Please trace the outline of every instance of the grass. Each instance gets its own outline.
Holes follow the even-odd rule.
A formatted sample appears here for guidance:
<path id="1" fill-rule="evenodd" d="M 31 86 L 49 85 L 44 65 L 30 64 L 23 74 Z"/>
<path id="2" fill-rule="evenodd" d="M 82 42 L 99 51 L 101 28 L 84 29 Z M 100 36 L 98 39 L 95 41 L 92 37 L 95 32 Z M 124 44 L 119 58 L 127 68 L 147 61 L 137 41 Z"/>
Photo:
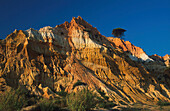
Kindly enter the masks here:
<path id="1" fill-rule="evenodd" d="M 170 102 L 163 101 L 159 101 L 158 100 L 157 105 L 162 106 L 169 106 L 170 104 Z"/>
<path id="2" fill-rule="evenodd" d="M 19 110 L 23 107 L 28 105 L 28 97 L 27 99 L 26 94 L 27 92 L 19 87 L 19 88 L 15 90 L 16 89 L 11 89 L 10 91 L 6 91 L 2 96 L 1 94 L 0 100 L 1 98 L 0 105 L 0 110 L 4 111 L 8 111 Z"/>
<path id="3" fill-rule="evenodd" d="M 86 88 L 76 93 L 72 93 L 68 95 L 66 99 L 67 103 L 69 109 L 73 111 L 88 111 L 95 107 L 96 105 L 96 98 L 95 100 L 96 95 L 93 93 L 91 93 L 93 92 L 87 89 L 89 88 Z"/>
<path id="4" fill-rule="evenodd" d="M 59 106 L 58 108 L 55 104 L 56 100 L 49 100 L 44 98 L 42 99 L 41 99 L 39 104 L 40 108 L 41 111 L 50 111 L 59 110 Z"/>
<path id="5" fill-rule="evenodd" d="M 67 96 L 67 92 L 66 92 L 63 90 L 59 91 L 61 92 L 56 92 L 56 94 L 61 95 L 59 96 L 66 97 Z"/>
<path id="6" fill-rule="evenodd" d="M 43 111 L 64 111 L 66 110 L 62 108 L 68 107 L 67 106 L 66 101 L 66 96 L 69 94 L 63 90 L 59 91 L 61 92 L 54 92 L 60 96 L 61 97 L 59 97 L 52 99 L 41 98 L 39 101 L 40 110 Z"/>
<path id="7" fill-rule="evenodd" d="M 74 111 L 88 111 L 93 109 L 94 108 L 111 108 L 116 105 L 112 102 L 110 100 L 109 102 L 107 97 L 103 91 L 99 91 L 103 98 L 98 97 L 98 96 L 87 88 L 81 89 L 83 90 L 76 92 L 78 93 L 73 93 L 69 94 L 63 90 L 61 92 L 57 92 L 55 93 L 61 96 L 53 99 L 46 99 L 42 97 L 32 96 L 34 95 L 29 95 L 27 90 L 23 90 L 23 89 L 19 87 L 16 89 L 12 89 L 9 91 L 4 92 L 4 94 L 2 95 L 0 95 L 0 111 L 15 111 L 20 110 L 25 107 L 37 104 L 38 106 L 37 108 L 41 110 L 42 111 L 64 111 L 68 109 Z M 80 81 L 74 86 L 80 85 L 81 82 Z"/>
<path id="8" fill-rule="evenodd" d="M 105 100 L 99 97 L 97 97 L 97 102 L 96 107 L 98 108 L 102 108 L 109 109 L 117 105 L 114 103 L 112 102 L 114 101 L 111 101 Z"/>

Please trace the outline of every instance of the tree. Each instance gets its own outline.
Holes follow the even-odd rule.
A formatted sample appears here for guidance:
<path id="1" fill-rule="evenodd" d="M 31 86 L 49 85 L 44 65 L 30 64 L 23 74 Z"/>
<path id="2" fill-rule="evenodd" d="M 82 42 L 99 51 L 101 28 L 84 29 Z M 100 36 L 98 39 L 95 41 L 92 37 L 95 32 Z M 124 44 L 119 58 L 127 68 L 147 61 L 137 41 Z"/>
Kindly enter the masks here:
<path id="1" fill-rule="evenodd" d="M 120 28 L 117 28 L 113 29 L 112 33 L 114 36 L 122 39 L 122 36 L 124 36 L 124 32 L 127 30 Z"/>

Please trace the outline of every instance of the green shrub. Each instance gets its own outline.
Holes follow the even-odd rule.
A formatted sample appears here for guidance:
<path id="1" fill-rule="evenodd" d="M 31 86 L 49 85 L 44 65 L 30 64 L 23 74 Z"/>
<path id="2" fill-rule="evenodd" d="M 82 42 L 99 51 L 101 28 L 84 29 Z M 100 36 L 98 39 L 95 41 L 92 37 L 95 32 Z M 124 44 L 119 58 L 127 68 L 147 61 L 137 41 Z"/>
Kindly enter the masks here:
<path id="1" fill-rule="evenodd" d="M 97 97 L 98 102 L 97 106 L 101 108 L 105 108 L 108 109 L 113 107 L 117 105 L 111 101 L 107 100 L 110 98 L 107 96 L 106 97 L 106 93 L 100 89 L 97 90 L 99 94 L 103 97 L 103 99 L 99 97 Z"/>
<path id="2" fill-rule="evenodd" d="M 87 84 L 78 80 L 73 86 L 73 90 L 76 86 L 83 85 L 87 85 Z"/>
<path id="3" fill-rule="evenodd" d="M 99 97 L 97 97 L 97 105 L 95 105 L 99 108 L 104 108 L 108 109 L 113 107 L 117 105 L 111 101 L 105 100 Z"/>
<path id="4" fill-rule="evenodd" d="M 67 104 L 69 109 L 73 111 L 89 111 L 90 109 L 95 107 L 96 103 L 96 95 L 92 93 L 92 92 L 87 89 L 89 88 L 86 88 L 76 93 L 70 93 L 72 94 L 68 95 L 66 101 L 67 99 Z"/>
<path id="5" fill-rule="evenodd" d="M 54 100 L 56 100 L 55 103 L 56 106 L 61 108 L 66 107 L 67 107 L 66 100 L 65 96 L 64 98 L 59 98 Z"/>
<path id="6" fill-rule="evenodd" d="M 170 104 L 170 102 L 163 101 L 159 101 L 158 100 L 157 105 L 162 106 L 169 106 Z"/>
<path id="7" fill-rule="evenodd" d="M 68 93 L 63 90 L 59 91 L 61 92 L 56 92 L 57 94 L 63 97 L 66 97 L 67 94 Z"/>
<path id="8" fill-rule="evenodd" d="M 99 108 L 104 108 L 108 109 L 113 107 L 116 106 L 118 106 L 112 102 L 108 102 L 104 101 L 103 102 L 99 102 L 98 105 Z"/>
<path id="9" fill-rule="evenodd" d="M 11 91 L 6 91 L 2 96 L 1 94 L 0 100 L 1 98 L 0 105 L 0 110 L 4 111 L 8 111 L 19 110 L 23 107 L 27 105 L 28 99 L 26 97 L 26 91 L 22 89 L 19 87 L 17 87 L 19 88 L 15 90 L 13 89 L 9 90 Z"/>
<path id="10" fill-rule="evenodd" d="M 53 111 L 59 109 L 55 104 L 56 100 L 51 100 L 43 98 L 44 99 L 41 99 L 39 104 L 40 108 L 41 111 Z"/>

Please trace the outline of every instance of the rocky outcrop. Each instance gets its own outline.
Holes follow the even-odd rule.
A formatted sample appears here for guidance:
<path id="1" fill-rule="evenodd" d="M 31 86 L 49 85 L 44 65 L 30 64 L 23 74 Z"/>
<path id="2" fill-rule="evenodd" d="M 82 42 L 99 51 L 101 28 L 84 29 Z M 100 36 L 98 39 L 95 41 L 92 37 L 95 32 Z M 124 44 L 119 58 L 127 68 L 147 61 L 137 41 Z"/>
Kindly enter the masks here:
<path id="1" fill-rule="evenodd" d="M 149 57 L 151 58 L 155 61 L 163 61 L 163 58 L 160 56 L 156 54 L 152 55 Z"/>
<path id="2" fill-rule="evenodd" d="M 0 41 L 0 81 L 4 86 L 13 87 L 17 87 L 21 85 L 25 86 L 32 94 L 49 98 L 57 96 L 53 91 L 59 91 L 64 90 L 69 93 L 87 87 L 91 89 L 100 90 L 104 91 L 109 98 L 111 100 L 118 104 L 126 104 L 139 102 L 149 104 L 153 104 L 160 100 L 170 101 L 169 82 L 163 82 L 159 80 L 158 75 L 154 75 L 151 70 L 148 70 L 148 64 L 151 63 L 157 65 L 157 62 L 154 62 L 154 58 L 149 57 L 141 48 L 135 46 L 128 41 L 124 41 L 117 38 L 108 38 L 100 34 L 98 30 L 85 21 L 80 17 L 76 18 L 73 18 L 70 23 L 66 22 L 63 24 L 52 27 L 47 26 L 39 30 L 29 29 L 25 31 L 20 30 L 16 30 L 5 39 Z M 88 86 L 80 85 L 75 87 L 74 84 L 78 81 L 80 81 Z M 165 81 L 170 81 L 167 77 Z M 146 61 L 147 64 L 142 63 Z"/>
<path id="3" fill-rule="evenodd" d="M 169 55 L 165 55 L 164 57 L 158 56 L 160 55 L 155 54 L 151 56 L 149 56 L 139 47 L 135 46 L 131 43 L 128 41 L 120 40 L 122 39 L 118 38 L 108 37 L 108 40 L 114 43 L 117 49 L 120 50 L 124 51 L 128 55 L 131 60 L 135 61 L 142 62 L 142 63 L 148 71 L 154 73 L 159 74 L 163 74 L 165 70 L 169 65 Z"/>
<path id="4" fill-rule="evenodd" d="M 163 58 L 165 62 L 166 66 L 168 66 L 169 68 L 170 64 L 170 55 L 166 54 Z"/>
<path id="5" fill-rule="evenodd" d="M 148 58 L 148 55 L 143 51 L 144 50 L 139 47 L 135 46 L 131 43 L 128 41 L 120 40 L 122 39 L 118 38 L 108 37 L 108 41 L 109 40 L 115 44 L 117 48 L 124 50 L 122 51 L 126 51 L 130 52 L 131 58 L 135 60 L 135 57 L 144 61 L 153 61 L 153 58 L 152 60 L 149 56 Z"/>

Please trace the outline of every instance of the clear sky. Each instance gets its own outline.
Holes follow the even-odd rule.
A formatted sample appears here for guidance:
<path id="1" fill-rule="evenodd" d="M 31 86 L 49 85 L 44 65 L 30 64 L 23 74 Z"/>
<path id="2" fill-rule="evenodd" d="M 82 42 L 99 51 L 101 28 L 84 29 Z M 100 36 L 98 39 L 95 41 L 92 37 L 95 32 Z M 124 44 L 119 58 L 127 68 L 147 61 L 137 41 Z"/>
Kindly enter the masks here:
<path id="1" fill-rule="evenodd" d="M 41 28 L 45 26 L 50 26 L 54 27 L 57 25 L 64 23 L 64 21 L 71 21 L 72 17 L 80 16 L 89 23 L 96 27 L 101 33 L 103 35 L 108 36 L 106 37 L 112 36 L 112 29 L 119 27 L 126 29 L 127 31 L 124 38 L 132 43 L 137 46 L 143 48 L 145 52 L 149 55 L 156 54 L 163 56 L 166 54 L 170 54 L 170 0 L 0 0 L 0 38 L 5 38 L 8 34 L 12 33 L 16 29 L 21 30 L 25 30 L 31 28 L 37 29 Z"/>

